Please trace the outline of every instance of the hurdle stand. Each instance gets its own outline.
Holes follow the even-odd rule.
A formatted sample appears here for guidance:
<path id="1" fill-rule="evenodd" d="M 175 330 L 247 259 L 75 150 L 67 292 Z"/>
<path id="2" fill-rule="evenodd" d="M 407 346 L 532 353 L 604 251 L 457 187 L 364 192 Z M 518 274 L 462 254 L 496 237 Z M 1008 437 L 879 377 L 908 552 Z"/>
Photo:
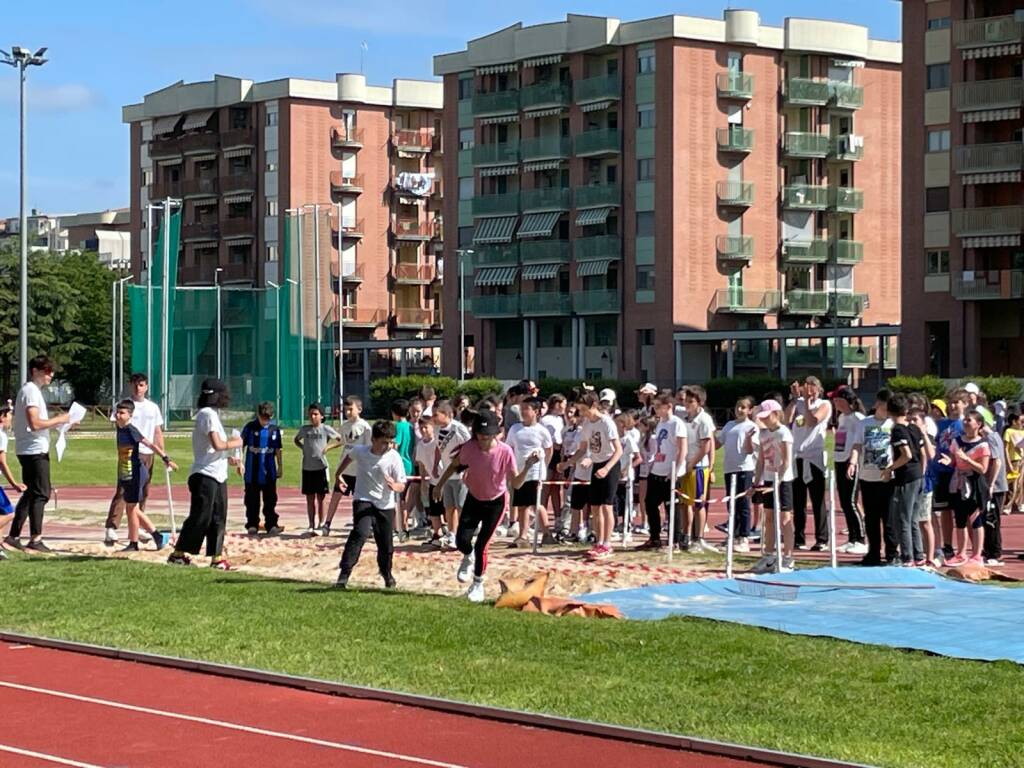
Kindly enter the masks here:
<path id="1" fill-rule="evenodd" d="M 727 531 L 726 566 L 726 578 L 732 578 L 733 574 L 734 550 L 734 537 L 736 493 L 736 474 L 731 474 L 729 486 L 729 497 L 727 507 L 728 512 Z"/>
<path id="2" fill-rule="evenodd" d="M 673 558 L 675 529 L 676 501 L 677 468 L 677 460 L 673 460 L 671 467 L 671 488 L 669 506 L 668 550 L 668 562 L 672 564 Z"/>

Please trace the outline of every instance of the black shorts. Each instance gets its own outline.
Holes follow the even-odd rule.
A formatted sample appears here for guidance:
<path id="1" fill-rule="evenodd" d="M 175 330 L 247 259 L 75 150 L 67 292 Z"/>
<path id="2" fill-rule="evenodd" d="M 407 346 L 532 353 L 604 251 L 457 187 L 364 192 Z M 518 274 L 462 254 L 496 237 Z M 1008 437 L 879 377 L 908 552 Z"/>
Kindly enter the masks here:
<path id="1" fill-rule="evenodd" d="M 593 467 L 593 472 L 588 496 L 590 505 L 612 505 L 614 502 L 620 475 L 620 467 L 618 461 L 609 466 L 609 470 L 606 476 L 602 478 L 597 477 L 597 471 L 610 464 L 608 460 L 599 464 L 595 463 Z"/>
<path id="2" fill-rule="evenodd" d="M 572 485 L 570 493 L 570 506 L 572 510 L 580 511 L 589 504 L 589 487 L 586 485 Z"/>
<path id="3" fill-rule="evenodd" d="M 792 512 L 794 508 L 792 481 L 779 481 L 780 512 Z M 767 490 L 762 492 L 762 502 L 767 512 L 774 510 L 774 494 L 773 490 Z"/>
<path id="4" fill-rule="evenodd" d="M 981 508 L 980 499 L 976 496 L 965 499 L 958 494 L 952 496 L 952 504 L 956 528 L 960 529 L 964 529 L 969 526 L 976 529 L 984 526 L 986 516 Z M 971 516 L 978 513 L 972 523 Z"/>
<path id="5" fill-rule="evenodd" d="M 445 510 L 443 500 L 434 501 L 434 494 L 435 485 L 429 485 L 428 504 L 427 513 L 429 517 L 436 518 L 444 518 Z"/>
<path id="6" fill-rule="evenodd" d="M 327 495 L 329 491 L 327 472 L 327 468 L 316 470 L 302 470 L 301 491 L 303 495 Z"/>
<path id="7" fill-rule="evenodd" d="M 557 466 L 561 461 L 561 450 L 557 448 L 553 450 L 551 459 L 548 464 L 548 469 L 552 472 L 557 472 Z"/>
<path id="8" fill-rule="evenodd" d="M 352 475 L 342 475 L 341 477 L 346 486 L 346 490 L 342 491 L 340 485 L 336 480 L 334 487 L 334 492 L 340 493 L 344 496 L 351 496 L 354 492 L 356 477 Z"/>
<path id="9" fill-rule="evenodd" d="M 948 473 L 940 473 L 936 477 L 932 493 L 932 502 L 933 510 L 944 510 L 953 508 L 955 505 L 955 497 L 950 490 L 950 483 L 952 479 L 952 475 Z"/>
<path id="10" fill-rule="evenodd" d="M 537 503 L 537 494 L 539 485 L 539 481 L 535 480 L 530 480 L 524 482 L 520 488 L 513 490 L 512 503 L 512 507 L 524 507 L 535 506 Z"/>

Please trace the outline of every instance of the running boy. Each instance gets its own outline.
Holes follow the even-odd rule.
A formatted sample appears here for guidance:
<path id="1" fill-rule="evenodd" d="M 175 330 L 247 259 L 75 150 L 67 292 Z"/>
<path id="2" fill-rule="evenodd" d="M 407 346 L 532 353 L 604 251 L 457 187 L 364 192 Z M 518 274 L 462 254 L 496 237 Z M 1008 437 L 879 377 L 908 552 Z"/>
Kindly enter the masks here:
<path id="1" fill-rule="evenodd" d="M 457 418 L 451 403 L 447 401 L 442 401 L 435 404 L 433 411 L 433 418 L 437 433 L 436 464 L 436 473 L 441 476 L 453 461 L 460 447 L 471 439 L 469 429 Z M 465 502 L 466 490 L 461 473 L 454 473 L 442 487 L 442 501 L 448 531 L 447 538 L 443 537 L 439 544 L 455 549 L 455 532 L 458 527 L 460 513 Z"/>
<path id="2" fill-rule="evenodd" d="M 353 526 L 343 552 L 336 587 L 346 588 L 352 571 L 358 562 L 364 544 L 372 533 L 377 549 L 377 565 L 386 588 L 391 589 L 397 586 L 392 572 L 393 550 L 393 524 L 396 496 L 405 490 L 406 476 L 404 465 L 398 454 L 391 446 L 396 434 L 395 424 L 379 420 L 372 428 L 372 442 L 370 446 L 355 446 L 339 464 L 335 479 L 344 488 L 344 472 L 350 465 L 354 466 L 356 479 L 353 495 Z"/>
<path id="3" fill-rule="evenodd" d="M 244 468 L 240 465 L 237 470 L 243 475 L 245 484 L 244 504 L 246 511 L 246 531 L 252 537 L 258 533 L 260 519 L 260 505 L 262 501 L 265 530 L 268 535 L 280 534 L 283 529 L 278 525 L 276 480 L 282 475 L 282 442 L 280 428 L 272 422 L 274 415 L 274 404 L 265 400 L 258 405 L 255 418 L 246 424 L 241 432 L 244 448 Z"/>
<path id="4" fill-rule="evenodd" d="M 793 556 L 794 533 L 793 522 L 793 437 L 788 427 L 782 424 L 783 408 L 777 400 L 769 399 L 762 402 L 755 417 L 763 426 L 759 434 L 759 451 L 755 475 L 754 487 L 771 486 L 772 490 L 763 492 L 762 496 L 765 512 L 762 528 L 762 556 L 752 569 L 756 573 L 766 573 L 776 568 L 776 504 L 779 511 L 783 546 L 782 559 L 778 566 L 778 572 L 792 572 L 795 567 Z M 778 488 L 778 500 L 774 490 L 776 483 Z M 753 487 L 747 492 L 753 494 Z"/>
<path id="5" fill-rule="evenodd" d="M 144 497 L 144 490 L 149 472 L 140 458 L 139 445 L 144 445 L 158 455 L 171 470 L 176 470 L 177 466 L 164 451 L 142 435 L 138 428 L 131 424 L 135 403 L 128 398 L 119 402 L 115 409 L 116 431 L 116 443 L 118 455 L 117 478 L 120 485 L 128 519 L 129 542 L 122 552 L 139 552 L 139 527 L 150 534 L 157 550 L 162 549 L 165 543 L 165 536 L 157 530 L 145 513 L 137 508 Z"/>
<path id="6" fill-rule="evenodd" d="M 520 404 L 520 421 L 508 429 L 506 442 L 515 452 L 517 467 L 523 467 L 528 457 L 535 454 L 542 456 L 543 463 L 532 465 L 527 475 L 526 481 L 514 491 L 512 499 L 512 512 L 518 522 L 519 536 L 511 542 L 510 547 L 527 547 L 531 544 L 527 538 L 531 513 L 536 517 L 536 523 L 543 533 L 543 544 L 555 544 L 550 532 L 545 507 L 537 505 L 539 487 L 553 452 L 552 438 L 547 428 L 539 423 L 540 399 L 528 398 Z"/>
<path id="7" fill-rule="evenodd" d="M 362 408 L 362 400 L 358 396 L 350 395 L 345 398 L 343 409 L 344 421 L 339 430 L 343 444 L 341 460 L 345 457 L 352 448 L 357 445 L 371 445 L 371 428 L 369 423 L 361 418 Z M 336 483 L 333 489 L 326 518 L 321 530 L 322 536 L 329 536 L 332 522 L 341 500 L 346 493 L 341 492 L 342 485 Z M 343 478 L 347 494 L 351 494 L 355 485 L 355 477 L 350 475 Z"/>
<path id="8" fill-rule="evenodd" d="M 306 536 L 315 536 L 324 519 L 324 503 L 328 488 L 327 476 L 328 464 L 326 453 L 342 444 L 340 434 L 330 425 L 323 423 L 324 413 L 320 403 L 311 403 L 308 408 L 309 424 L 301 426 L 294 439 L 294 444 L 303 450 L 301 490 L 306 499 L 308 523 Z"/>

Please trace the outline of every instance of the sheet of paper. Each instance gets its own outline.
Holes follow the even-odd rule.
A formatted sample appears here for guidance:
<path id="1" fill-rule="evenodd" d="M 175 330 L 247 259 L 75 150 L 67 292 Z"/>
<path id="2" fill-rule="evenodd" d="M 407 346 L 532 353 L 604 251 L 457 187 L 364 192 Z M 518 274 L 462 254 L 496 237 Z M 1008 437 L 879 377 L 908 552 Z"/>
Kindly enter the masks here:
<path id="1" fill-rule="evenodd" d="M 81 422 L 87 413 L 86 408 L 77 402 L 73 402 L 70 407 L 68 412 L 69 418 L 69 424 L 73 425 Z"/>
<path id="2" fill-rule="evenodd" d="M 55 444 L 55 451 L 58 463 L 61 462 L 63 456 L 66 449 L 67 442 L 66 437 L 66 429 L 63 428 L 66 425 L 62 425 L 61 429 L 58 430 L 58 435 Z"/>
<path id="3" fill-rule="evenodd" d="M 68 411 L 69 421 L 60 425 L 57 429 L 58 434 L 55 444 L 55 450 L 58 462 L 60 462 L 67 447 L 67 441 L 66 434 L 71 427 L 81 422 L 87 413 L 86 408 L 77 402 L 73 402 Z"/>

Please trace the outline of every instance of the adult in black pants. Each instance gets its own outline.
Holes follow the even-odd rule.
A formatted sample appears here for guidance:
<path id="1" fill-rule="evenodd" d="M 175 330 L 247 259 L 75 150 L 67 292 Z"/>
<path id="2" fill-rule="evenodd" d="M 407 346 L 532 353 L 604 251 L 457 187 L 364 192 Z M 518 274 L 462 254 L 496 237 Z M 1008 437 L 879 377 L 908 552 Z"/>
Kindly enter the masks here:
<path id="1" fill-rule="evenodd" d="M 8 546 L 21 550 L 21 533 L 26 519 L 30 520 L 30 539 L 25 548 L 37 552 L 51 552 L 42 538 L 44 510 L 51 494 L 49 451 L 50 444 L 49 429 L 68 422 L 69 418 L 67 413 L 50 418 L 41 389 L 49 385 L 53 379 L 54 362 L 41 354 L 29 362 L 29 379 L 18 392 L 14 412 L 15 451 L 22 470 L 22 483 L 27 487 L 17 504 L 9 533 L 3 542 Z"/>
<path id="2" fill-rule="evenodd" d="M 836 414 L 834 436 L 834 460 L 836 488 L 848 532 L 848 542 L 837 550 L 850 554 L 865 555 L 868 550 L 865 541 L 863 518 L 857 502 L 857 467 L 850 460 L 854 441 L 858 433 L 858 425 L 865 417 L 863 404 L 851 387 L 842 385 L 829 394 Z"/>
<path id="3" fill-rule="evenodd" d="M 230 571 L 232 567 L 223 554 L 223 543 L 227 514 L 227 497 L 228 451 L 243 447 L 242 437 L 227 438 L 218 411 L 230 403 L 228 387 L 218 379 L 205 379 L 197 403 L 198 410 L 192 435 L 193 461 L 188 482 L 191 498 L 189 514 L 182 527 L 168 562 L 177 565 L 191 565 L 190 555 L 198 555 L 205 539 L 206 553 L 211 559 L 211 567 Z"/>

